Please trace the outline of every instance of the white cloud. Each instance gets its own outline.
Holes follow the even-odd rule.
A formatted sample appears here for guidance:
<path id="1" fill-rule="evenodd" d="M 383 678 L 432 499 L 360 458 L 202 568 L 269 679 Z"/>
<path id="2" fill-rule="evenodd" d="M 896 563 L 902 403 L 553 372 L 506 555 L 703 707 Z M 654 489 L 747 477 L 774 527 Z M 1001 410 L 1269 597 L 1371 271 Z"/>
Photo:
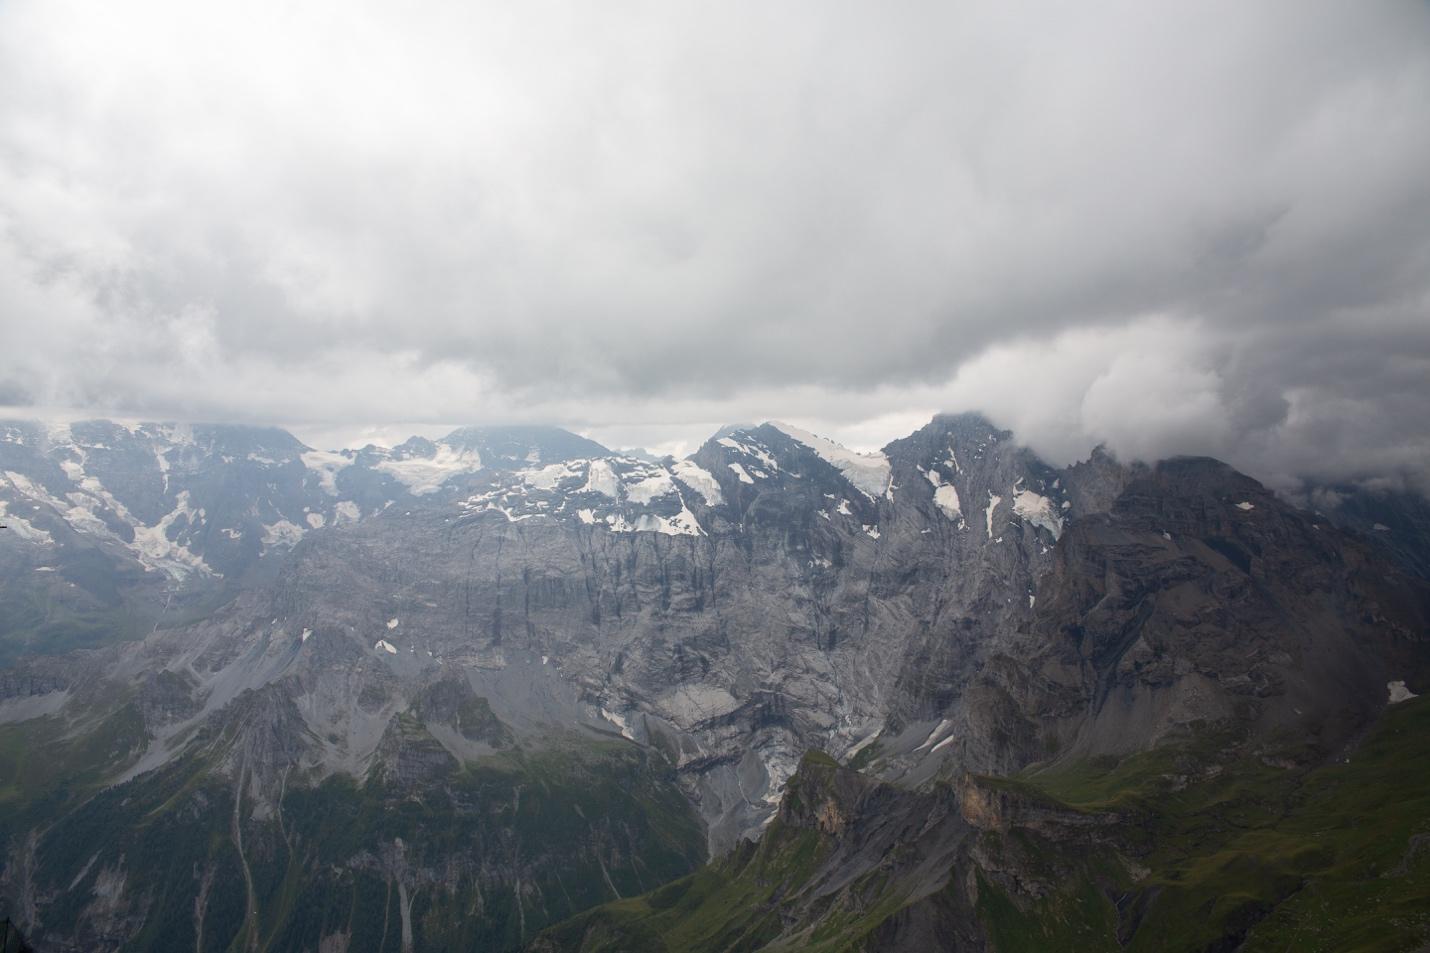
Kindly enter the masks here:
<path id="1" fill-rule="evenodd" d="M 187 3 L 12 0 L 0 9 L 0 333 L 9 346 L 0 370 L 0 401 L 74 405 L 96 413 L 284 422 L 318 434 L 468 421 L 555 420 L 621 444 L 684 448 L 724 421 L 784 418 L 867 448 L 938 409 L 986 406 L 1057 455 L 1100 439 L 1133 454 L 1222 451 L 1265 474 L 1372 467 L 1426 473 L 1430 338 L 1430 123 L 1430 7 L 1399 3 L 1109 3 L 1095 13 L 1058 4 L 603 4 Z"/>

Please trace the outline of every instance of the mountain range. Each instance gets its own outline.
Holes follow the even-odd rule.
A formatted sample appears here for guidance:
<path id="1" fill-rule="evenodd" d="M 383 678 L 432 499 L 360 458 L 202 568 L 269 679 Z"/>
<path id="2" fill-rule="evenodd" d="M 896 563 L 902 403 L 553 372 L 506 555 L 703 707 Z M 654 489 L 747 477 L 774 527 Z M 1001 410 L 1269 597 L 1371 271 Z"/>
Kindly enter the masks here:
<path id="1" fill-rule="evenodd" d="M 685 460 L 619 452 L 555 427 L 472 427 L 387 448 L 318 452 L 278 429 L 108 422 L 0 423 L 0 907 L 38 950 L 636 950 L 1411 949 L 1430 940 L 1430 804 L 1422 778 L 1430 771 L 1430 506 L 1418 493 L 1316 486 L 1292 501 L 1214 459 L 1123 462 L 1102 451 L 1068 467 L 1052 465 L 977 414 L 946 415 L 875 453 L 859 453 L 786 423 L 725 427 Z"/>

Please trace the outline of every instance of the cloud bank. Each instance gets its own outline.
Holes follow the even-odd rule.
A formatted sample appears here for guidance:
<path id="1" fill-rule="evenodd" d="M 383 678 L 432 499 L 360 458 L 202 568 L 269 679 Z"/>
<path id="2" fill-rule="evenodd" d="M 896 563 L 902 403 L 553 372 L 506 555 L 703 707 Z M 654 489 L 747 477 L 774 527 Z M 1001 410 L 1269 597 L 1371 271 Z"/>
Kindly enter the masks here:
<path id="1" fill-rule="evenodd" d="M 364 425 L 533 420 L 558 421 L 620 443 L 679 444 L 725 421 L 791 417 L 859 444 L 888 439 L 937 409 L 982 408 L 1053 457 L 1078 456 L 1100 441 L 1128 456 L 1212 452 L 1269 479 L 1388 477 L 1430 483 L 1430 79 L 1430 7 L 1417 3 L 1028 3 L 426 4 L 11 0 L 0 9 L 0 404 L 72 407 L 103 414 L 277 422 L 332 431 Z"/>

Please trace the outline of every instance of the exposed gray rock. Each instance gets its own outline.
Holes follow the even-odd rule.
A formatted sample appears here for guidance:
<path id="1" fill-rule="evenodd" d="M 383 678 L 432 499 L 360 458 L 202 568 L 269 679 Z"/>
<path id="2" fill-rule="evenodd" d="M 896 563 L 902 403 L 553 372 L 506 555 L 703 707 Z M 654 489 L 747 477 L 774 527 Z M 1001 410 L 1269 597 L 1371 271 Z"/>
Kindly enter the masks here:
<path id="1" fill-rule="evenodd" d="M 285 791 L 341 777 L 423 797 L 483 758 L 613 743 L 671 765 L 718 855 L 763 832 L 805 750 L 856 757 L 882 777 L 925 792 L 967 770 L 1004 772 L 1057 757 L 1137 751 L 1203 721 L 1221 722 L 1267 738 L 1315 727 L 1314 756 L 1334 749 L 1385 705 L 1387 681 L 1427 691 L 1425 585 L 1396 571 L 1376 547 L 1211 460 L 1125 466 L 1105 454 L 1055 470 L 980 416 L 942 416 L 878 454 L 855 454 L 784 424 L 726 428 L 684 462 L 623 457 L 561 430 L 470 429 L 393 448 L 318 455 L 282 434 L 217 428 L 10 427 L 0 445 L 1 497 L 36 533 L 0 543 L 7 593 L 23 598 L 94 568 L 67 605 L 147 606 L 142 639 L 0 671 L 0 696 L 56 695 L 44 713 L 77 725 L 116 700 L 134 698 L 148 747 L 112 779 L 148 778 L 203 756 L 247 817 L 279 817 Z M 375 847 L 371 864 L 411 891 L 421 888 Z M 605 841 L 589 844 L 592 863 L 627 860 Z M 921 937 L 933 920 L 889 928 Z"/>

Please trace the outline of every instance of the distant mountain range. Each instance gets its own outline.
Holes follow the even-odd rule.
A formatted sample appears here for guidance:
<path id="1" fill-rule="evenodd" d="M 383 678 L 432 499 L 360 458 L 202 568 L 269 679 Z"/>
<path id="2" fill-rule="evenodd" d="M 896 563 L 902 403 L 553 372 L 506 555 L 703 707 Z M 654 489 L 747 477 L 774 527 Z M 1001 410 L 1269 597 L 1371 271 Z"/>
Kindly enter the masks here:
<path id="1" fill-rule="evenodd" d="M 1319 508 L 1299 508 L 1223 464 L 1199 457 L 1129 465 L 1104 454 L 1056 468 L 977 415 L 954 415 L 866 454 L 780 422 L 724 429 L 684 460 L 618 454 L 558 427 L 462 428 L 443 438 L 339 452 L 313 450 L 280 429 L 107 423 L 0 423 L 0 907 L 38 950 L 635 950 L 1408 949 L 1430 937 L 1430 818 L 1416 771 L 1430 756 L 1430 507 L 1421 496 L 1348 487 L 1312 487 Z"/>

